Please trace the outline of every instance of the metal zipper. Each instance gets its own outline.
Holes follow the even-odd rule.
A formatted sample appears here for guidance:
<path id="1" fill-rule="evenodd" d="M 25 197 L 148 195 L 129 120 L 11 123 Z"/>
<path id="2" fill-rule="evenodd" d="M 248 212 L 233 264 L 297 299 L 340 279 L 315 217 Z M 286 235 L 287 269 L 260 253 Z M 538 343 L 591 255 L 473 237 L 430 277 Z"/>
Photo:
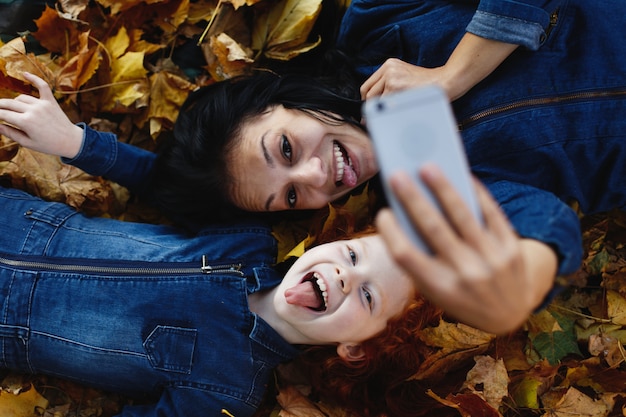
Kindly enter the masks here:
<path id="1" fill-rule="evenodd" d="M 604 98 L 613 96 L 617 97 L 626 95 L 626 90 L 616 90 L 608 91 L 603 91 L 579 92 L 564 95 L 544 98 L 527 99 L 504 105 L 494 107 L 474 114 L 466 118 L 457 125 L 460 131 L 479 121 L 481 119 L 524 107 L 539 106 L 548 104 L 552 104 L 583 99 Z"/>
<path id="2" fill-rule="evenodd" d="M 242 264 L 227 264 L 214 266 L 207 264 L 207 257 L 203 255 L 201 264 L 187 263 L 188 266 L 178 266 L 174 263 L 155 263 L 156 266 L 105 266 L 85 263 L 95 261 L 87 259 L 75 260 L 74 263 L 57 258 L 58 262 L 39 260 L 32 260 L 12 259 L 5 256 L 0 256 L 0 265 L 43 271 L 66 272 L 119 275 L 181 275 L 202 273 L 205 274 L 214 274 L 221 273 L 236 274 L 240 276 L 245 276 L 241 270 Z"/>

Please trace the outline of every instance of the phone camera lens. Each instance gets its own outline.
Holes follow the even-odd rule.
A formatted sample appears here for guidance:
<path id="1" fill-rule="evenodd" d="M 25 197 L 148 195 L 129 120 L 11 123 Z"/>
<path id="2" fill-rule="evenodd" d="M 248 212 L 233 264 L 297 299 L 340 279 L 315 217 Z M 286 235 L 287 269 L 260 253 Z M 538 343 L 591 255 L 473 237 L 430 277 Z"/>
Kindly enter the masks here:
<path id="1" fill-rule="evenodd" d="M 383 111 L 385 108 L 385 104 L 382 102 L 378 102 L 377 105 L 377 110 L 379 111 Z"/>

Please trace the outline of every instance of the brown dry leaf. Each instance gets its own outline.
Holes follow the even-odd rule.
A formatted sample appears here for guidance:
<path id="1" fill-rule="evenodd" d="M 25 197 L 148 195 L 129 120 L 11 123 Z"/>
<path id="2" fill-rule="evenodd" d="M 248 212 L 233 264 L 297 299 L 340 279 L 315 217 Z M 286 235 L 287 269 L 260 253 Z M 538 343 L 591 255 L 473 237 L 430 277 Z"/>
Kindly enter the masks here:
<path id="1" fill-rule="evenodd" d="M 78 16 L 88 7 L 89 0 L 59 0 L 58 3 L 63 13 L 70 16 L 67 17 L 70 19 L 78 20 Z"/>
<path id="2" fill-rule="evenodd" d="M 78 37 L 80 33 L 73 22 L 65 18 L 58 12 L 47 6 L 40 18 L 35 21 L 38 29 L 33 35 L 38 40 L 42 46 L 50 52 L 61 54 L 63 56 L 70 54 L 77 50 L 79 42 Z"/>
<path id="3" fill-rule="evenodd" d="M 605 334 L 594 334 L 589 337 L 588 347 L 590 355 L 602 357 L 611 368 L 616 367 L 626 360 L 624 349 L 622 343 L 617 339 Z"/>
<path id="4" fill-rule="evenodd" d="M 569 417 L 573 416 L 582 417 L 603 417 L 608 416 L 609 412 L 613 409 L 615 394 L 603 394 L 599 396 L 599 399 L 595 400 L 584 394 L 575 388 L 570 387 L 560 400 L 541 417 Z"/>
<path id="5" fill-rule="evenodd" d="M 507 370 L 502 359 L 495 359 L 490 356 L 476 356 L 475 359 L 476 364 L 468 373 L 465 381 L 462 387 L 478 395 L 482 396 L 493 408 L 498 409 L 502 403 L 502 399 L 508 396 L 508 389 L 509 379 Z"/>
<path id="6" fill-rule="evenodd" d="M 563 331 L 560 325 L 554 316 L 546 309 L 544 309 L 531 316 L 526 323 L 530 334 L 549 333 L 557 332 L 558 331 Z"/>
<path id="7" fill-rule="evenodd" d="M 13 417 L 34 417 L 34 410 L 47 408 L 48 402 L 44 397 L 39 394 L 35 388 L 31 386 L 30 389 L 21 392 L 17 395 L 3 391 L 0 391 L 0 416 Z"/>
<path id="8" fill-rule="evenodd" d="M 236 10 L 243 6 L 251 6 L 263 0 L 222 0 L 225 2 L 232 4 L 235 10 Z"/>
<path id="9" fill-rule="evenodd" d="M 155 139 L 164 127 L 169 130 L 172 128 L 177 117 L 180 107 L 190 92 L 197 87 L 188 81 L 177 75 L 166 71 L 160 71 L 150 75 L 150 102 L 146 118 L 151 123 L 150 128 L 150 135 Z M 138 120 L 138 124 L 141 126 L 143 120 Z"/>
<path id="10" fill-rule="evenodd" d="M 84 32 L 79 35 L 80 48 L 77 52 L 63 67 L 57 74 L 56 81 L 56 85 L 59 90 L 71 92 L 77 92 L 84 84 L 88 82 L 95 73 L 99 66 L 101 58 L 97 52 L 97 48 L 89 48 L 89 32 Z"/>
<path id="11" fill-rule="evenodd" d="M 325 417 L 325 415 L 316 407 L 314 403 L 301 393 L 298 389 L 290 385 L 280 389 L 277 398 L 278 402 L 283 409 L 277 414 L 281 417 Z"/>
<path id="12" fill-rule="evenodd" d="M 149 4 L 160 3 L 166 0 L 96 0 L 99 4 L 105 7 L 109 7 L 111 15 L 115 15 L 122 11 L 130 9 L 135 6 L 143 3 Z"/>
<path id="13" fill-rule="evenodd" d="M 128 35 L 130 39 L 130 45 L 128 46 L 128 50 L 136 52 L 144 52 L 147 56 L 162 49 L 166 45 L 162 44 L 152 43 L 142 39 L 143 34 L 144 36 L 144 31 L 139 29 L 132 29 L 128 31 Z"/>
<path id="14" fill-rule="evenodd" d="M 26 53 L 24 42 L 22 38 L 18 37 L 4 44 L 0 49 L 0 67 L 3 73 L 10 77 L 21 81 L 26 85 L 31 85 L 23 77 L 23 72 L 29 72 L 39 76 L 45 80 L 54 87 L 54 75 L 36 56 L 31 53 Z"/>
<path id="15" fill-rule="evenodd" d="M 0 162 L 8 161 L 15 157 L 17 153 L 19 148 L 19 144 L 11 140 L 3 135 L 0 135 Z"/>
<path id="16" fill-rule="evenodd" d="M 494 335 L 471 327 L 461 323 L 451 323 L 441 320 L 437 327 L 429 328 L 424 329 L 420 338 L 428 345 L 434 347 L 440 347 L 454 350 L 467 349 L 488 344 L 496 337 Z"/>
<path id="17" fill-rule="evenodd" d="M 228 3 L 220 2 L 202 36 L 206 40 L 202 42 L 201 48 L 207 64 L 207 69 L 215 80 L 221 80 L 245 73 L 249 70 L 254 60 L 252 56 L 253 54 L 249 47 L 251 36 L 249 26 L 245 18 L 244 13 L 238 12 Z"/>
<path id="18" fill-rule="evenodd" d="M 316 47 L 322 40 L 318 38 L 315 42 L 307 43 L 309 35 L 321 10 L 321 0 L 282 0 L 267 12 L 257 17 L 253 28 L 252 49 L 271 59 L 284 60 L 289 60 Z"/>
<path id="19" fill-rule="evenodd" d="M 222 80 L 246 74 L 254 61 L 251 50 L 240 44 L 225 33 L 222 33 L 217 36 L 210 37 L 207 50 L 211 52 L 207 59 L 208 64 L 207 68 L 212 77 L 217 80 Z"/>
<path id="20" fill-rule="evenodd" d="M 93 177 L 74 167 L 62 164 L 58 157 L 40 153 L 24 148 L 20 148 L 17 154 L 10 162 L 6 162 L 0 165 L 0 175 L 10 179 L 12 186 L 29 192 L 46 200 L 64 202 L 78 209 L 93 215 L 101 215 L 107 213 L 115 214 L 121 212 L 125 206 L 129 196 L 127 191 L 118 185 L 114 185 L 100 178 Z"/>
<path id="21" fill-rule="evenodd" d="M 186 22 L 190 25 L 194 25 L 197 23 L 204 21 L 208 22 L 214 14 L 219 0 L 199 0 L 190 4 L 189 10 Z"/>
<path id="22" fill-rule="evenodd" d="M 625 298 L 617 292 L 609 289 L 606 293 L 607 310 L 607 314 L 612 323 L 620 325 L 626 325 L 626 298 Z"/>
<path id="23" fill-rule="evenodd" d="M 476 347 L 458 350 L 446 349 L 442 349 L 429 355 L 419 367 L 418 370 L 407 380 L 421 380 L 438 381 L 444 378 L 449 372 L 464 366 L 477 355 L 481 355 L 486 353 L 490 346 L 486 344 Z"/>
<path id="24" fill-rule="evenodd" d="M 448 407 L 456 409 L 462 417 L 473 417 L 477 416 L 486 417 L 501 417 L 501 414 L 487 403 L 483 398 L 475 394 L 449 394 L 445 399 L 435 394 L 432 390 L 428 390 L 427 395 L 439 402 L 439 403 Z"/>

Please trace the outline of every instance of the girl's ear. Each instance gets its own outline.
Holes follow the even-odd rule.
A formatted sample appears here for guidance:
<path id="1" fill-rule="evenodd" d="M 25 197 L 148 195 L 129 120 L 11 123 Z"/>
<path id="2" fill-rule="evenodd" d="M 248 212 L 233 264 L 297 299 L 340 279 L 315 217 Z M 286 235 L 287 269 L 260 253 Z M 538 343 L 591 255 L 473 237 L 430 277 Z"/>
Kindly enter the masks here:
<path id="1" fill-rule="evenodd" d="M 340 357 L 344 360 L 348 362 L 352 362 L 361 360 L 365 357 L 365 353 L 360 344 L 346 343 L 340 343 L 337 347 L 337 352 Z"/>

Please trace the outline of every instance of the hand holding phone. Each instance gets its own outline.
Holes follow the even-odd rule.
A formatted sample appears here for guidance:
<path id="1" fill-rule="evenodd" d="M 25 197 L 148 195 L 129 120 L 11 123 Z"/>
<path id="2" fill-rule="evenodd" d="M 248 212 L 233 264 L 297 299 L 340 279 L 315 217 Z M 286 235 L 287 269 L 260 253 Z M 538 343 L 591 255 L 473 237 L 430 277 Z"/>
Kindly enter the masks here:
<path id="1" fill-rule="evenodd" d="M 389 177 L 399 170 L 407 172 L 419 188 L 437 208 L 437 202 L 428 189 L 420 181 L 417 173 L 425 163 L 433 163 L 439 167 L 461 196 L 477 219 L 481 218 L 478 203 L 474 191 L 469 167 L 460 135 L 447 97 L 441 88 L 434 86 L 427 86 L 373 98 L 365 102 L 364 111 L 368 128 L 373 141 L 387 198 L 402 227 L 415 245 L 426 251 L 430 250 L 419 235 L 400 204 L 389 187 Z"/>

